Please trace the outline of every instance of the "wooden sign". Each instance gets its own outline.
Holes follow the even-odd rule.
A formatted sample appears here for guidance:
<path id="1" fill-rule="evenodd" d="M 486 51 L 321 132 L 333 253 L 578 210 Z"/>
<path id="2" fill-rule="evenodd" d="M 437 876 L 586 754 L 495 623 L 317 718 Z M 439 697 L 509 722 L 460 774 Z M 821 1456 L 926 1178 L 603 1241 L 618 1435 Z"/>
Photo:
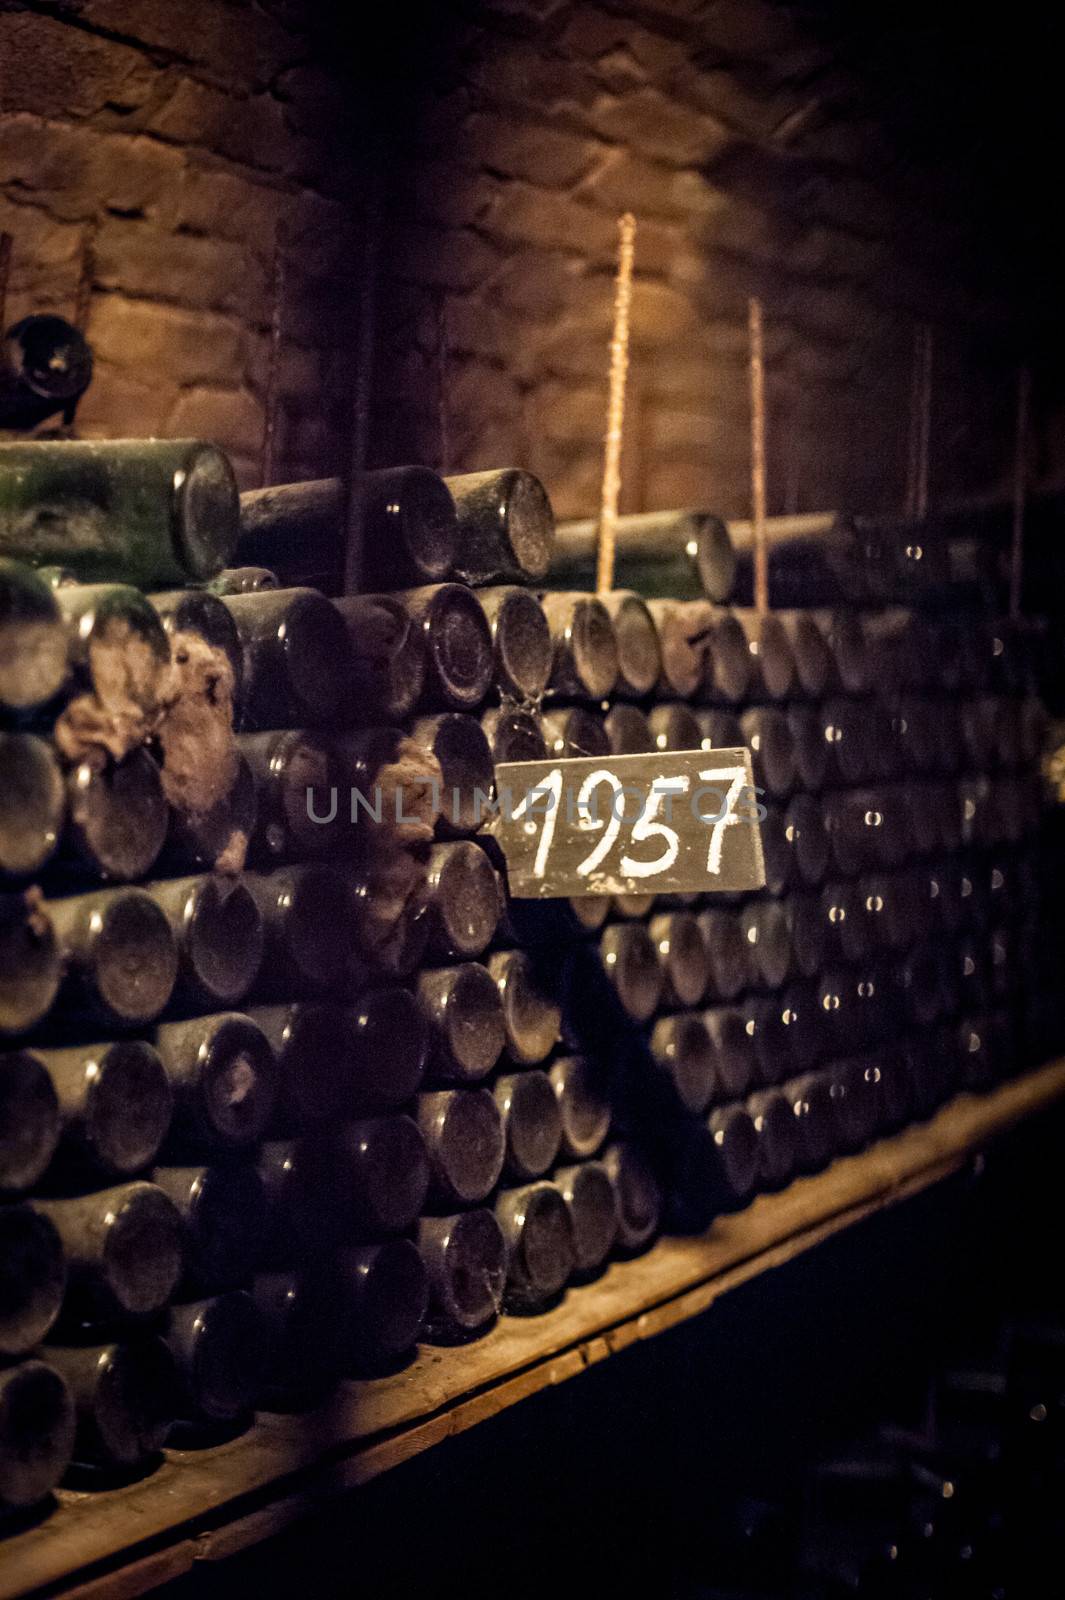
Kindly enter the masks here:
<path id="1" fill-rule="evenodd" d="M 501 764 L 496 768 L 496 813 L 490 827 L 505 856 L 510 895 L 521 898 L 712 891 L 739 893 L 764 887 L 765 877 L 759 821 L 765 815 L 753 783 L 749 751 L 737 748 L 653 753 Z"/>

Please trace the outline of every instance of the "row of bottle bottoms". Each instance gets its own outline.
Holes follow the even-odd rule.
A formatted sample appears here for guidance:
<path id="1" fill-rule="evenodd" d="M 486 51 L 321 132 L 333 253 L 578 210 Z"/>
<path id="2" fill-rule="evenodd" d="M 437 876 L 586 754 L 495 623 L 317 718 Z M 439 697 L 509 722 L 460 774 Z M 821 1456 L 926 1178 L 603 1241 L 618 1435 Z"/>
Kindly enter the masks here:
<path id="1" fill-rule="evenodd" d="M 476 590 L 451 582 L 398 593 L 329 598 L 308 587 L 237 592 L 250 580 L 238 570 L 215 581 L 213 588 L 141 592 L 127 583 L 79 584 L 62 569 L 35 570 L 0 558 L 0 706 L 14 717 L 53 707 L 62 690 L 88 682 L 107 703 L 103 667 L 108 653 L 138 648 L 136 694 L 142 712 L 164 701 L 171 680 L 170 642 L 177 634 L 195 635 L 226 665 L 239 724 L 248 730 L 343 721 L 397 722 L 421 710 L 471 711 L 493 696 L 536 705 L 546 696 L 598 703 L 612 695 L 639 703 L 658 695 L 725 706 L 821 698 L 834 692 L 1017 692 L 1030 683 L 1034 665 L 1031 640 L 979 616 L 966 622 L 900 610 L 873 613 L 729 610 L 700 601 L 645 600 L 633 593 L 540 593 L 505 585 Z"/>
<path id="2" fill-rule="evenodd" d="M 253 1407 L 309 1403 L 343 1374 L 379 1372 L 407 1355 L 420 1337 L 453 1342 L 483 1334 L 501 1309 L 542 1312 L 572 1283 L 590 1280 L 613 1254 L 631 1255 L 648 1247 L 662 1226 L 700 1228 L 764 1190 L 773 1191 L 931 1110 L 956 1087 L 988 1087 L 963 1047 L 950 1060 L 922 1034 L 879 1052 L 859 1055 L 659 1128 L 649 1156 L 633 1138 L 610 1139 L 610 1108 L 573 1085 L 589 1066 L 574 1057 L 499 1081 L 495 1090 L 442 1091 L 419 1098 L 417 1117 L 378 1118 L 333 1131 L 320 1143 L 265 1143 L 255 1165 L 163 1167 L 142 1180 L 84 1195 L 23 1201 L 0 1208 L 5 1283 L 0 1349 L 17 1364 L 0 1371 L 0 1505 L 32 1504 L 54 1486 L 72 1459 L 110 1468 L 136 1466 L 161 1448 L 174 1422 L 204 1426 L 245 1421 Z M 537 1089 L 537 1115 L 508 1122 L 505 1114 L 523 1085 Z"/>

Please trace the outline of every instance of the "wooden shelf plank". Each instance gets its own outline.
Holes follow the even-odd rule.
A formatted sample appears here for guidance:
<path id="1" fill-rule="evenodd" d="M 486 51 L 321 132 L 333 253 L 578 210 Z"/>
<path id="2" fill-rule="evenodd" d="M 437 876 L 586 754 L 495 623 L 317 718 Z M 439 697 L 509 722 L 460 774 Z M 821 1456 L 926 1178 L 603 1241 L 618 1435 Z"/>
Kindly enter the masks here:
<path id="1" fill-rule="evenodd" d="M 1064 1058 L 979 1097 L 961 1095 L 931 1121 L 898 1134 L 717 1222 L 704 1237 L 664 1239 L 639 1259 L 612 1264 L 597 1282 L 569 1291 L 558 1308 L 540 1317 L 503 1317 L 489 1336 L 461 1349 L 422 1346 L 413 1365 L 386 1379 L 346 1383 L 327 1406 L 297 1417 L 263 1414 L 252 1429 L 229 1442 L 200 1451 L 170 1451 L 158 1471 L 134 1484 L 99 1492 L 60 1491 L 52 1516 L 0 1543 L 0 1600 L 61 1592 L 72 1600 L 130 1600 L 204 1559 L 219 1560 L 283 1528 L 323 1496 L 363 1482 L 544 1389 L 566 1381 L 629 1346 L 699 1314 L 727 1291 L 785 1262 L 880 1209 L 920 1192 L 956 1170 L 992 1137 L 1065 1096 Z"/>

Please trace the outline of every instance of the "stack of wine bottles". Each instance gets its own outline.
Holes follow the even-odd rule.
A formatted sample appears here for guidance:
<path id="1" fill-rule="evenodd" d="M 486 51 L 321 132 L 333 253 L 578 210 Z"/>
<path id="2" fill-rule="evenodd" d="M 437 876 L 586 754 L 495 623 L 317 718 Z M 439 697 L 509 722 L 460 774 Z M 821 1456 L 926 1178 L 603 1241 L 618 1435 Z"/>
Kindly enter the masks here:
<path id="1" fill-rule="evenodd" d="M 388 1372 L 424 1339 L 459 1343 L 488 1331 L 501 1309 L 527 1315 L 669 1229 L 691 1230 L 930 1111 L 959 1088 L 984 1089 L 1053 1042 L 1044 993 L 1029 957 L 1039 894 L 1039 700 L 1022 639 L 980 612 L 798 610 L 764 616 L 700 599 L 549 589 L 555 527 L 539 481 L 517 468 L 445 480 L 419 466 L 369 474 L 360 496 L 364 539 L 361 592 L 333 597 L 275 575 L 335 569 L 342 493 L 329 481 L 237 495 L 225 457 L 207 445 L 154 442 L 0 444 L 0 1036 L 0 1357 L 0 1506 L 38 1502 L 73 1462 L 103 1477 L 149 1466 L 167 1439 L 243 1427 L 257 1408 L 310 1404 L 341 1377 Z M 749 746 L 765 805 L 766 890 L 739 902 L 719 897 L 508 900 L 504 864 L 481 824 L 497 761 L 737 745 Z M 689 543 L 713 551 L 730 566 L 719 525 L 705 518 Z"/>

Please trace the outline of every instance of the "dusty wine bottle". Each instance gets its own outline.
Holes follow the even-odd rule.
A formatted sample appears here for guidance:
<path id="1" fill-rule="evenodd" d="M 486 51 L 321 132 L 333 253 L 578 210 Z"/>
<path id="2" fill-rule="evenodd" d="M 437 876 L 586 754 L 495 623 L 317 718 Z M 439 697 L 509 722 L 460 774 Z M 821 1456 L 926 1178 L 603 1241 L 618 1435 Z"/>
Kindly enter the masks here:
<path id="1" fill-rule="evenodd" d="M 311 863 L 277 869 L 269 874 L 246 874 L 243 880 L 256 901 L 264 921 L 265 947 L 262 977 L 264 988 L 288 994 L 328 992 L 343 981 L 356 939 L 357 909 L 349 880 L 342 874 L 324 865 Z"/>
<path id="2" fill-rule="evenodd" d="M 63 954 L 50 917 L 36 888 L 22 894 L 0 893 L 0 1038 L 21 1034 L 31 1028 L 48 1013 L 58 993 L 64 966 Z"/>
<path id="3" fill-rule="evenodd" d="M 315 589 L 297 587 L 226 597 L 223 602 L 236 625 L 241 643 L 243 667 L 243 725 L 249 729 L 322 724 L 337 719 L 346 705 L 353 672 L 347 626 L 335 606 Z"/>
<path id="4" fill-rule="evenodd" d="M 612 705 L 604 718 L 604 726 L 612 754 L 620 755 L 650 752 L 655 748 L 654 739 L 646 714 L 636 706 L 621 702 Z"/>
<path id="5" fill-rule="evenodd" d="M 512 1182 L 527 1182 L 543 1176 L 553 1164 L 558 1153 L 561 1137 L 560 1111 L 550 1081 L 543 1070 L 533 1069 L 498 1077 L 493 1088 L 495 1102 L 501 1114 L 505 1139 L 505 1173 Z"/>
<path id="6" fill-rule="evenodd" d="M 704 689 L 710 675 L 710 648 L 715 626 L 715 609 L 705 601 L 652 600 L 647 603 L 658 634 L 661 663 L 661 683 L 665 691 L 682 699 L 693 699 Z"/>
<path id="7" fill-rule="evenodd" d="M 752 692 L 767 696 L 771 700 L 784 700 L 793 694 L 797 686 L 797 674 L 795 657 L 784 626 L 776 613 L 760 614 L 754 610 L 739 609 L 732 612 L 733 617 L 743 631 L 752 663 Z"/>
<path id="8" fill-rule="evenodd" d="M 552 639 L 553 657 L 549 686 L 554 694 L 598 701 L 605 699 L 614 688 L 618 674 L 618 654 L 616 637 L 609 613 L 601 601 L 593 595 L 562 592 L 542 595 L 542 605 Z"/>
<path id="9" fill-rule="evenodd" d="M 45 1337 L 59 1314 L 64 1298 L 67 1270 L 63 1243 L 52 1221 L 28 1203 L 0 1205 L 0 1358 L 7 1360 L 24 1356 Z"/>
<path id="10" fill-rule="evenodd" d="M 473 710 L 485 697 L 493 682 L 494 664 L 492 636 L 486 616 L 471 590 L 458 583 L 446 583 L 402 592 L 399 597 L 423 639 L 427 672 L 423 702 L 428 709 L 438 707 L 461 711 Z"/>
<path id="11" fill-rule="evenodd" d="M 391 1239 L 382 1243 L 350 1247 L 338 1253 L 336 1279 L 345 1369 L 350 1372 L 372 1372 L 391 1366 L 414 1349 L 429 1305 L 429 1279 L 426 1266 L 416 1245 L 410 1239 Z"/>
<path id="12" fill-rule="evenodd" d="M 431 1038 L 430 1072 L 444 1081 L 466 1082 L 482 1079 L 497 1062 L 505 1042 L 502 1000 L 496 984 L 483 966 L 470 962 L 447 968 L 423 971 L 418 975 L 416 989 L 418 999 L 429 1025 Z"/>
<path id="13" fill-rule="evenodd" d="M 618 1208 L 617 1246 L 626 1254 L 634 1254 L 646 1249 L 660 1228 L 663 1204 L 661 1188 L 643 1152 L 633 1142 L 623 1141 L 609 1145 L 602 1157 L 602 1162 L 614 1186 Z"/>
<path id="14" fill-rule="evenodd" d="M 829 647 L 815 618 L 808 609 L 780 611 L 775 613 L 787 637 L 795 663 L 796 687 L 799 694 L 813 700 L 821 699 L 832 677 L 833 663 Z"/>
<path id="15" fill-rule="evenodd" d="M 39 564 L 62 562 L 86 580 L 120 580 L 148 588 L 206 580 L 226 566 L 238 537 L 239 503 L 235 478 L 226 456 L 213 445 L 188 440 L 54 441 L 0 444 L 0 552 Z"/>
<path id="16" fill-rule="evenodd" d="M 46 907 L 67 960 L 67 992 L 73 1007 L 94 1018 L 119 1027 L 142 1025 L 157 1018 L 173 994 L 178 968 L 178 949 L 166 915 L 144 890 L 126 887 L 50 901 Z"/>
<path id="17" fill-rule="evenodd" d="M 748 1033 L 745 1018 L 741 1010 L 731 1007 L 714 1007 L 702 1012 L 702 1020 L 708 1034 L 713 1055 L 712 1080 L 712 1098 L 726 1100 L 740 1098 L 750 1090 L 757 1076 L 757 1064 L 752 1035 Z"/>
<path id="18" fill-rule="evenodd" d="M 620 589 L 599 596 L 613 623 L 618 657 L 618 674 L 615 692 L 626 699 L 641 699 L 650 694 L 658 684 L 662 669 L 662 656 L 657 627 L 645 601 L 639 594 Z"/>
<path id="19" fill-rule="evenodd" d="M 53 592 L 37 573 L 28 567 L 0 556 L 0 706 L 20 713 L 52 699 L 67 675 L 67 635 Z"/>
<path id="20" fill-rule="evenodd" d="M 150 1165 L 168 1133 L 173 1109 L 173 1094 L 163 1065 L 155 1050 L 144 1041 L 131 1039 L 34 1052 L 53 1085 L 61 1120 L 60 1160 L 77 1174 L 95 1173 L 112 1179 L 132 1176 Z"/>
<path id="21" fill-rule="evenodd" d="M 809 979 L 817 976 L 828 958 L 830 945 L 829 930 L 818 895 L 812 892 L 790 894 L 784 903 L 790 937 L 793 968 L 798 977 Z"/>
<path id="22" fill-rule="evenodd" d="M 706 1125 L 718 1154 L 714 1185 L 716 1210 L 733 1210 L 744 1206 L 754 1193 L 758 1180 L 758 1134 L 748 1110 L 741 1104 L 733 1102 L 717 1108 L 708 1115 Z"/>
<path id="23" fill-rule="evenodd" d="M 748 949 L 749 974 L 754 987 L 770 991 L 781 988 L 792 973 L 793 961 L 790 924 L 784 904 L 776 899 L 751 899 L 740 913 L 740 924 Z"/>
<path id="24" fill-rule="evenodd" d="M 161 861 L 168 872 L 214 871 L 233 873 L 243 869 L 249 842 L 254 835 L 256 822 L 256 797 L 255 782 L 248 763 L 238 751 L 232 784 L 206 810 L 198 811 L 175 807 L 171 809 L 169 830 Z"/>
<path id="25" fill-rule="evenodd" d="M 658 1007 L 663 993 L 664 975 L 654 942 L 646 927 L 639 923 L 610 925 L 605 929 L 599 944 L 603 968 L 613 984 L 622 1007 L 628 1016 L 638 1022 L 647 1021 Z"/>
<path id="26" fill-rule="evenodd" d="M 353 1043 L 346 1014 L 338 1007 L 299 1002 L 249 1008 L 247 1016 L 264 1034 L 276 1057 L 279 1081 L 278 1101 L 282 1131 L 291 1132 L 307 1123 L 353 1113 L 352 1099 L 355 1076 Z"/>
<path id="27" fill-rule="evenodd" d="M 129 743 L 139 743 L 145 733 L 152 731 L 169 687 L 171 660 L 169 642 L 161 621 L 148 600 L 136 589 L 123 583 L 62 586 L 54 591 L 54 598 L 65 623 L 69 663 L 79 677 L 90 685 L 100 706 Z"/>
<path id="28" fill-rule="evenodd" d="M 74 1404 L 65 1381 L 51 1365 L 36 1359 L 0 1371 L 0 1511 L 36 1505 L 60 1482 L 72 1459 L 76 1427 Z"/>
<path id="29" fill-rule="evenodd" d="M 652 707 L 648 713 L 648 723 L 652 737 L 654 749 L 662 751 L 702 749 L 702 730 L 693 710 L 683 703 L 661 703 Z"/>
<path id="30" fill-rule="evenodd" d="M 460 837 L 475 832 L 485 818 L 494 783 L 494 765 L 491 748 L 480 724 L 471 716 L 455 712 L 415 719 L 411 729 L 412 738 L 435 756 L 442 773 L 442 794 L 438 828 L 443 837 Z"/>
<path id="31" fill-rule="evenodd" d="M 657 950 L 663 971 L 662 1003 L 672 1007 L 691 1007 L 699 1002 L 706 991 L 710 974 L 710 959 L 702 929 L 696 917 L 689 912 L 677 911 L 654 916 L 647 927 Z"/>
<path id="32" fill-rule="evenodd" d="M 32 1188 L 46 1172 L 57 1147 L 62 1125 L 60 1106 L 54 1085 L 38 1053 L 27 1049 L 0 1055 L 0 1193 L 9 1196 Z"/>
<path id="33" fill-rule="evenodd" d="M 438 1341 L 457 1342 L 487 1328 L 495 1319 L 501 1307 L 506 1276 L 506 1243 L 493 1211 L 480 1207 L 449 1216 L 420 1218 L 417 1227 L 417 1242 L 429 1279 L 429 1311 L 425 1331 L 428 1338 Z"/>
<path id="34" fill-rule="evenodd" d="M 769 550 L 769 589 L 780 605 L 801 606 L 860 601 L 869 591 L 868 555 L 852 518 L 833 512 L 775 517 L 768 520 Z M 746 602 L 753 597 L 753 527 L 749 521 L 731 521 L 727 524 L 737 555 L 734 592 Z"/>
<path id="35" fill-rule="evenodd" d="M 65 784 L 57 759 L 47 743 L 31 734 L 0 732 L 0 768 L 4 780 L 0 790 L 0 876 L 25 877 L 40 870 L 55 852 L 62 831 L 66 806 Z"/>
<path id="36" fill-rule="evenodd" d="M 826 782 L 831 752 L 817 707 L 796 703 L 787 707 L 786 718 L 791 738 L 797 785 L 808 791 L 818 792 Z"/>
<path id="37" fill-rule="evenodd" d="M 795 745 L 790 724 L 785 712 L 778 707 L 752 707 L 740 715 L 741 744 L 750 747 L 754 784 L 774 797 L 783 798 L 790 794 L 796 785 L 798 775 Z"/>
<path id="38" fill-rule="evenodd" d="M 557 1170 L 553 1180 L 565 1202 L 569 1213 L 573 1240 L 574 1276 L 579 1281 L 587 1280 L 600 1271 L 614 1246 L 618 1231 L 618 1201 L 613 1183 L 604 1165 L 597 1161 L 587 1161 Z"/>
<path id="39" fill-rule="evenodd" d="M 401 600 L 394 595 L 368 595 L 338 597 L 332 601 L 347 629 L 350 651 L 353 720 L 367 725 L 399 722 L 409 716 L 425 692 L 427 665 L 424 634 Z"/>
<path id="40" fill-rule="evenodd" d="M 477 590 L 475 595 L 488 623 L 493 643 L 495 688 L 503 699 L 537 701 L 541 698 L 550 675 L 553 653 L 549 628 L 540 603 L 530 591 L 512 586 L 502 586 Z"/>
<path id="41" fill-rule="evenodd" d="M 63 840 L 65 855 L 74 865 L 106 881 L 126 882 L 144 877 L 160 855 L 167 837 L 170 814 L 158 765 L 144 748 L 135 748 L 119 761 L 90 758 L 72 767 L 66 779 L 67 825 Z"/>
<path id="42" fill-rule="evenodd" d="M 437 844 L 430 849 L 427 873 L 429 931 L 429 952 L 435 960 L 446 963 L 470 959 L 482 953 L 495 933 L 502 909 L 502 886 L 484 850 L 470 840 L 461 840 Z"/>
<path id="43" fill-rule="evenodd" d="M 737 559 L 727 529 L 721 519 L 705 511 L 684 510 L 627 514 L 616 519 L 615 571 L 619 586 L 631 588 L 643 596 L 693 600 L 703 596 L 715 601 L 727 600 L 731 593 Z M 551 564 L 551 582 L 594 584 L 598 523 L 594 519 L 560 523 Z"/>
<path id="44" fill-rule="evenodd" d="M 0 350 L 0 429 L 29 430 L 61 411 L 67 424 L 72 422 L 78 401 L 90 384 L 93 371 L 93 352 L 81 331 L 62 316 L 38 313 L 23 318 L 6 330 Z"/>
<path id="45" fill-rule="evenodd" d="M 176 589 L 150 593 L 148 598 L 163 624 L 176 657 L 181 634 L 195 636 L 214 656 L 217 663 L 225 663 L 231 676 L 231 697 L 235 707 L 240 705 L 243 676 L 243 653 L 240 635 L 233 618 L 222 598 L 208 589 Z"/>
<path id="46" fill-rule="evenodd" d="M 505 763 L 544 760 L 547 755 L 547 748 L 540 716 L 527 710 L 506 706 L 490 708 L 481 714 L 481 726 L 490 747 L 493 760 L 496 765 Z"/>
<path id="47" fill-rule="evenodd" d="M 542 716 L 542 725 L 549 755 L 562 759 L 594 755 L 603 756 L 609 754 L 609 741 L 602 716 L 582 706 L 552 708 Z"/>
<path id="48" fill-rule="evenodd" d="M 248 993 L 258 973 L 264 948 L 263 915 L 244 881 L 216 875 L 201 875 L 151 884 L 147 891 L 166 915 L 178 945 L 180 965 L 176 993 L 190 1006 L 213 1008 L 234 1006 Z"/>
<path id="49" fill-rule="evenodd" d="M 780 1090 L 790 1105 L 796 1121 L 797 1139 L 796 1167 L 801 1172 L 814 1173 L 823 1169 L 834 1156 L 836 1143 L 836 1118 L 833 1101 L 831 1074 L 824 1072 L 809 1072 L 784 1084 Z"/>
<path id="50" fill-rule="evenodd" d="M 97 1345 L 49 1345 L 44 1352 L 49 1365 L 63 1378 L 72 1396 L 77 1424 L 73 1455 L 79 1466 L 134 1468 L 157 1456 L 178 1413 L 179 1381 L 173 1358 L 163 1340 L 153 1335 L 141 1335 L 127 1341 Z"/>
<path id="51" fill-rule="evenodd" d="M 172 1200 L 183 1220 L 186 1238 L 184 1288 L 190 1292 L 204 1294 L 240 1287 L 255 1272 L 266 1230 L 267 1208 L 263 1183 L 254 1166 L 239 1163 L 230 1165 L 162 1166 L 154 1168 L 151 1180 Z"/>
<path id="52" fill-rule="evenodd" d="M 184 1234 L 181 1218 L 170 1199 L 151 1183 L 137 1181 L 76 1197 L 33 1201 L 34 1210 L 54 1225 L 61 1241 L 69 1275 L 63 1311 L 78 1321 L 106 1323 L 123 1316 L 148 1316 L 162 1309 L 173 1294 L 183 1271 Z"/>
<path id="53" fill-rule="evenodd" d="M 504 1303 L 508 1310 L 523 1312 L 543 1309 L 562 1292 L 573 1271 L 575 1262 L 573 1234 L 568 1207 L 558 1188 L 547 1181 L 539 1181 L 516 1188 L 499 1191 L 494 1208 L 507 1248 L 507 1276 Z"/>
<path id="54" fill-rule="evenodd" d="M 428 1154 L 431 1175 L 429 1195 L 434 1208 L 447 1210 L 478 1204 L 486 1199 L 499 1181 L 506 1153 L 503 1114 L 497 1099 L 483 1087 L 428 1092 L 418 1095 L 416 1117 Z"/>
<path id="55" fill-rule="evenodd" d="M 671 1016 L 660 1018 L 654 1024 L 647 1047 L 653 1082 L 652 1095 L 667 1115 L 676 1111 L 699 1113 L 706 1110 L 714 1089 L 714 1054 L 709 1034 L 700 1016 L 693 1012 L 683 1012 Z M 643 1098 L 642 1086 L 638 1086 L 638 1098 Z"/>
<path id="56" fill-rule="evenodd" d="M 793 857 L 793 881 L 802 886 L 817 887 L 822 883 L 828 869 L 830 856 L 830 842 L 825 820 L 825 811 L 821 800 L 800 792 L 789 800 L 783 812 L 783 831 L 786 844 Z"/>
<path id="57" fill-rule="evenodd" d="M 788 1183 L 796 1170 L 798 1151 L 797 1121 L 787 1098 L 779 1089 L 770 1088 L 754 1092 L 747 1100 L 747 1110 L 752 1119 L 757 1137 L 758 1172 L 761 1185 L 769 1189 L 780 1189 Z"/>
<path id="58" fill-rule="evenodd" d="M 707 953 L 708 963 L 707 997 L 714 1000 L 727 1001 L 734 999 L 751 981 L 749 949 L 745 933 L 737 912 L 724 908 L 713 908 L 699 913 L 697 919 Z"/>
<path id="59" fill-rule="evenodd" d="M 559 1106 L 561 1134 L 561 1154 L 571 1162 L 585 1161 L 598 1153 L 608 1137 L 612 1119 L 612 1108 L 606 1069 L 601 1062 L 580 1056 L 566 1056 L 556 1059 L 550 1066 L 548 1075 Z"/>
<path id="60" fill-rule="evenodd" d="M 255 1402 L 266 1363 L 267 1349 L 263 1320 L 251 1296 L 244 1290 L 233 1290 L 217 1296 L 170 1307 L 164 1337 L 180 1378 L 179 1421 L 198 1425 L 228 1423 L 245 1417 Z"/>
<path id="61" fill-rule="evenodd" d="M 278 575 L 270 569 L 260 566 L 243 566 L 224 569 L 208 582 L 210 592 L 220 597 L 243 594 L 251 594 L 279 588 L 281 584 Z"/>
<path id="62" fill-rule="evenodd" d="M 344 1241 L 371 1240 L 407 1231 L 421 1211 L 429 1188 L 430 1168 L 425 1141 L 416 1122 L 406 1114 L 396 1114 L 363 1119 L 319 1132 L 315 1136 L 311 1158 L 317 1195 L 328 1196 Z"/>
<path id="63" fill-rule="evenodd" d="M 309 1268 L 256 1274 L 250 1291 L 264 1328 L 267 1351 L 258 1404 L 268 1409 L 304 1409 L 328 1394 L 338 1381 L 343 1363 L 342 1333 L 336 1318 L 335 1273 L 316 1265 Z"/>
<path id="64" fill-rule="evenodd" d="M 537 1065 L 548 1057 L 560 1037 L 561 1009 L 558 1001 L 550 992 L 532 957 L 522 949 L 494 952 L 487 962 L 489 972 L 497 985 L 502 1002 L 506 1052 L 510 1060 L 521 1066 Z"/>
<path id="65" fill-rule="evenodd" d="M 535 476 L 524 470 L 511 468 L 446 478 L 445 482 L 454 500 L 458 522 L 458 535 L 453 565 L 456 575 L 467 584 L 480 585 L 496 582 L 532 582 L 547 576 L 555 540 L 554 515 L 545 488 Z"/>
<path id="66" fill-rule="evenodd" d="M 343 765 L 327 739 L 311 730 L 283 730 L 241 735 L 237 744 L 252 773 L 256 792 L 256 829 L 252 848 L 261 859 L 271 861 L 327 855 L 341 847 L 348 821 Z"/>
<path id="67" fill-rule="evenodd" d="M 175 1094 L 175 1135 L 194 1146 L 223 1147 L 246 1145 L 261 1137 L 272 1115 L 278 1091 L 278 1072 L 275 1057 L 263 1032 L 242 1013 L 229 1012 L 162 1024 L 156 1031 L 155 1042 Z"/>
<path id="68" fill-rule="evenodd" d="M 423 466 L 405 466 L 366 473 L 360 485 L 360 506 L 363 522 L 363 587 L 397 588 L 444 579 L 454 565 L 458 538 L 455 503 L 447 486 L 438 475 Z"/>

